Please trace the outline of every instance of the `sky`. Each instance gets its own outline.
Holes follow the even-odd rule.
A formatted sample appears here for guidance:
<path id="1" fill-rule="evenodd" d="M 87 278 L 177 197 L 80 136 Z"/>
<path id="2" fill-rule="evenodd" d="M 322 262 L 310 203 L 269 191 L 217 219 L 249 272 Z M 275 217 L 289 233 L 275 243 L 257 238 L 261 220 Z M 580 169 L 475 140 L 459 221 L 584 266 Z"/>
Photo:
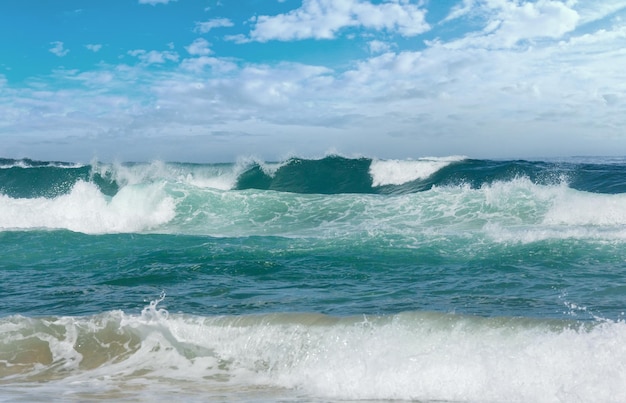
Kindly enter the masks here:
<path id="1" fill-rule="evenodd" d="M 474 158 L 528 158 L 626 154 L 626 0 L 81 0 L 1 0 L 0 13 L 0 157 L 87 162 L 96 158 L 102 161 L 148 161 L 229 162 L 246 156 L 275 161 L 291 156 L 316 158 L 332 153 L 388 159 L 406 159 L 434 156 L 462 155 Z"/>

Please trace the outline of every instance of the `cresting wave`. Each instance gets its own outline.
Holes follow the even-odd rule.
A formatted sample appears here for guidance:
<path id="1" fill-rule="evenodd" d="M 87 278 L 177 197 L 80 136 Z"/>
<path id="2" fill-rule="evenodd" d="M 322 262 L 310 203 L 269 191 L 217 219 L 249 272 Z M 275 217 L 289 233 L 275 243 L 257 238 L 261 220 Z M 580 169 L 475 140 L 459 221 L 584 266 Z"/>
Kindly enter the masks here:
<path id="1" fill-rule="evenodd" d="M 126 163 L 106 164 L 95 161 L 88 165 L 58 162 L 0 159 L 0 194 L 12 197 L 52 197 L 69 192 L 75 183 L 81 180 L 94 183 L 104 194 L 111 196 L 127 185 L 144 184 L 164 181 L 203 189 L 228 190 L 272 190 L 303 194 L 331 194 L 354 193 L 381 194 L 404 194 L 430 190 L 434 187 L 467 185 L 475 189 L 496 182 L 505 182 L 524 177 L 539 185 L 553 185 L 564 183 L 574 189 L 588 192 L 609 194 L 626 193 L 626 183 L 622 179 L 626 171 L 626 161 L 619 159 L 599 159 L 595 162 L 585 159 L 571 159 L 563 161 L 508 161 L 474 160 L 459 156 L 423 158 L 412 160 L 384 160 L 365 158 L 353 159 L 332 155 L 316 160 L 293 158 L 277 163 L 269 163 L 250 158 L 241 158 L 237 163 L 208 164 L 168 163 L 157 161 L 149 163 Z"/>
<path id="2" fill-rule="evenodd" d="M 538 402 L 585 401 L 617 402 L 626 400 L 625 366 L 626 354 L 626 323 L 606 321 L 582 324 L 576 322 L 514 318 L 483 318 L 424 312 L 408 312 L 385 316 L 336 317 L 314 314 L 270 314 L 251 316 L 204 316 L 170 315 L 154 301 L 139 315 L 129 315 L 117 310 L 94 316 L 31 318 L 16 316 L 0 319 L 0 380 L 5 396 L 11 396 L 11 385 L 28 384 L 30 389 L 19 393 L 38 395 L 46 391 L 65 390 L 66 397 L 88 398 L 107 396 L 117 399 L 150 391 L 152 399 L 157 398 L 159 388 L 176 391 L 177 396 L 201 392 L 204 398 L 237 391 L 242 398 L 285 396 L 287 391 L 300 400 L 347 399 L 398 399 L 428 401 L 530 401 Z"/>
<path id="3" fill-rule="evenodd" d="M 161 184 L 156 184 L 124 187 L 113 197 L 106 196 L 92 183 L 79 181 L 74 184 L 69 193 L 52 198 L 12 198 L 0 194 L 0 229 L 16 230 L 21 229 L 67 229 L 73 231 L 87 233 L 107 233 L 142 232 L 166 223 L 176 216 L 176 201 L 171 197 L 166 195 Z"/>
<path id="4" fill-rule="evenodd" d="M 403 184 L 427 178 L 438 170 L 448 165 L 464 160 L 464 157 L 424 158 L 416 160 L 374 160 L 365 158 L 353 159 L 336 156 L 329 156 L 319 160 L 310 160 L 294 158 L 278 163 L 268 163 L 245 157 L 233 164 L 195 164 L 154 162 L 148 163 L 105 164 L 95 161 L 88 165 L 54 162 L 0 159 L 0 193 L 15 197 L 50 197 L 65 193 L 79 180 L 94 182 L 106 195 L 113 195 L 123 186 L 160 181 L 174 182 L 196 187 L 223 190 L 237 190 L 250 189 L 283 191 L 295 193 L 321 193 L 326 194 L 349 193 L 378 193 L 386 186 Z M 24 187 L 26 183 L 34 186 Z"/>
<path id="5" fill-rule="evenodd" d="M 91 234 L 135 232 L 170 233 L 218 236 L 244 236 L 263 235 L 297 237 L 374 237 L 380 234 L 414 239 L 426 234 L 485 237 L 504 242 L 529 242 L 553 238 L 585 238 L 626 241 L 626 192 L 625 185 L 626 164 L 555 163 L 514 161 L 477 161 L 455 157 L 409 161 L 385 161 L 332 156 L 319 160 L 293 159 L 270 165 L 248 160 L 235 164 L 173 164 L 163 163 L 110 165 L 95 163 L 89 166 L 79 166 L 29 162 L 15 161 L 12 165 L 5 160 L 0 171 L 0 230 L 63 229 Z"/>
<path id="6" fill-rule="evenodd" d="M 255 162 L 241 172 L 237 179 L 236 189 L 249 189 L 272 190 L 299 193 L 333 194 L 346 193 L 391 193 L 395 191 L 403 193 L 423 190 L 418 187 L 397 188 L 397 186 L 426 179 L 442 168 L 466 159 L 458 156 L 439 158 L 423 158 L 416 160 L 374 160 L 366 158 L 353 159 L 337 156 L 329 156 L 319 160 L 309 160 L 297 158 L 293 158 L 281 164 L 267 164 Z"/>

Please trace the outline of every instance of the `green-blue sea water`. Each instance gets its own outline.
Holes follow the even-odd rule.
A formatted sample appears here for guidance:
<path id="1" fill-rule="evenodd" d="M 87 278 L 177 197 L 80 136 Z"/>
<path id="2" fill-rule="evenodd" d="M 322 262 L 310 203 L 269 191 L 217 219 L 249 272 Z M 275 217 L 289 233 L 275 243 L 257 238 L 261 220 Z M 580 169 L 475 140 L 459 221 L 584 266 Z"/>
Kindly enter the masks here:
<path id="1" fill-rule="evenodd" d="M 473 160 L 461 157 L 384 160 L 330 156 L 316 160 L 294 158 L 274 164 L 247 159 L 228 164 L 138 163 L 81 165 L 61 162 L 0 159 L 0 401 L 96 400 L 165 401 L 180 397 L 187 401 L 347 401 L 360 400 L 480 401 L 625 401 L 626 389 L 626 160 L 617 158 L 576 158 L 536 161 Z"/>

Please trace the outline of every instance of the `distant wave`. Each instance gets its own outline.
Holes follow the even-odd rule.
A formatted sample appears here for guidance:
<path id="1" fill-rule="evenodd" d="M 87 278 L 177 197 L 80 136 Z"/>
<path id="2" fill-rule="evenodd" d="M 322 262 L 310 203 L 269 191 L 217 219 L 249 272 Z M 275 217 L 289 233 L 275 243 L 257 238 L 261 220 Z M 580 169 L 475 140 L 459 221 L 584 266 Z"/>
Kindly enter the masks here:
<path id="1" fill-rule="evenodd" d="M 127 185 L 164 181 L 180 183 L 201 188 L 211 188 L 220 190 L 245 189 L 271 190 L 298 193 L 336 194 L 343 193 L 384 193 L 396 190 L 397 186 L 416 181 L 421 181 L 448 165 L 462 161 L 463 157 L 427 158 L 414 160 L 374 160 L 367 158 L 352 159 L 339 156 L 329 156 L 318 160 L 294 158 L 278 163 L 261 162 L 253 159 L 243 159 L 233 164 L 197 164 L 167 163 L 159 161 L 144 163 L 107 164 L 95 162 L 90 165 L 40 161 L 0 159 L 0 189 L 0 193 L 15 197 L 53 197 L 69 192 L 78 181 L 94 182 L 106 195 L 113 195 L 121 188 Z M 402 192 L 422 190 L 418 187 L 414 188 L 408 187 Z"/>
<path id="2" fill-rule="evenodd" d="M 55 197 L 69 192 L 78 181 L 92 182 L 105 194 L 111 196 L 125 186 L 163 182 L 188 186 L 221 190 L 237 190 L 254 189 L 306 194 L 336 194 L 349 193 L 382 194 L 402 194 L 426 191 L 434 187 L 466 185 L 475 188 L 501 181 L 508 181 L 518 178 L 527 178 L 536 184 L 549 185 L 564 183 L 574 189 L 598 193 L 626 193 L 626 162 L 612 160 L 594 162 L 574 159 L 567 161 L 506 161 L 478 160 L 457 156 L 403 160 L 386 160 L 367 158 L 349 158 L 332 155 L 319 159 L 292 158 L 281 162 L 265 162 L 245 157 L 234 163 L 212 164 L 169 163 L 158 161 L 146 163 L 124 163 L 110 164 L 94 162 L 88 165 L 44 161 L 0 159 L 0 193 L 12 197 Z"/>
<path id="3" fill-rule="evenodd" d="M 439 228 L 447 232 L 482 234 L 501 241 L 529 242 L 551 238 L 626 239 L 626 164 L 473 160 L 459 157 L 433 158 L 400 161 L 331 156 L 316 160 L 293 158 L 277 164 L 246 160 L 228 164 L 137 163 L 115 164 L 93 163 L 89 165 L 30 163 L 22 167 L 23 161 L 2 160 L 8 168 L 0 169 L 0 230 L 63 229 L 86 233 L 137 233 L 148 232 L 235 236 L 269 235 L 295 237 L 357 236 L 368 237 L 381 233 L 391 236 L 401 236 L 405 241 L 419 239 L 421 233 Z"/>
<path id="4" fill-rule="evenodd" d="M 382 188 L 426 179 L 439 170 L 451 164 L 462 161 L 465 157 L 428 158 L 413 160 L 381 160 L 365 158 L 352 159 L 339 156 L 329 156 L 318 160 L 312 160 L 293 158 L 270 170 L 262 163 L 253 164 L 238 177 L 236 189 L 258 189 L 282 191 L 297 193 L 335 194 L 342 193 L 379 193 L 389 191 Z"/>
<path id="5" fill-rule="evenodd" d="M 7 169 L 15 167 L 24 168 L 56 167 L 67 168 L 76 168 L 84 166 L 81 164 L 72 163 L 56 161 L 42 161 L 34 160 L 26 158 L 22 159 L 12 159 L 0 158 L 0 169 Z"/>

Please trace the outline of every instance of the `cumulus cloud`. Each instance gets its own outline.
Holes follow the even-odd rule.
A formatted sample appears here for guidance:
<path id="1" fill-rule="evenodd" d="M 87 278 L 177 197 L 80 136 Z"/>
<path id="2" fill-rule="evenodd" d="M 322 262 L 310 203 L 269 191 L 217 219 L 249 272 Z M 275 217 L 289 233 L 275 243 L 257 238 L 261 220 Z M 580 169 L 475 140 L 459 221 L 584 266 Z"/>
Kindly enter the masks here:
<path id="1" fill-rule="evenodd" d="M 69 53 L 69 50 L 64 48 L 64 43 L 59 41 L 53 41 L 55 42 L 50 42 L 51 45 L 54 45 L 48 50 L 52 53 L 59 57 L 63 57 Z"/>
<path id="2" fill-rule="evenodd" d="M 449 14 L 442 22 L 447 22 L 468 16 L 485 19 L 482 31 L 468 33 L 464 41 L 455 41 L 455 45 L 461 47 L 469 46 L 488 47 L 511 47 L 525 41 L 531 41 L 545 39 L 558 39 L 575 30 L 580 20 L 580 15 L 572 6 L 576 3 L 553 0 L 540 0 L 533 2 L 523 2 L 507 0 L 487 0 L 480 2 L 473 0 L 464 0 L 463 3 L 452 9 Z"/>
<path id="3" fill-rule="evenodd" d="M 534 3 L 527 2 L 519 5 L 501 0 L 493 2 L 495 7 L 499 9 L 498 18 L 501 22 L 498 28 L 498 34 L 502 37 L 504 44 L 510 46 L 523 39 L 547 37 L 548 38 L 559 38 L 565 34 L 574 30 L 578 22 L 579 18 L 578 13 L 565 3 L 560 1 L 544 0 L 540 0 Z"/>
<path id="4" fill-rule="evenodd" d="M 414 4 L 410 4 L 405 1 L 392 0 L 377 4 L 362 0 L 304 0 L 302 6 L 285 14 L 273 16 L 262 15 L 254 19 L 254 27 L 250 34 L 249 40 L 263 42 L 274 40 L 286 41 L 311 38 L 316 39 L 333 39 L 341 29 L 349 27 L 358 27 L 374 30 L 383 30 L 409 37 L 428 31 L 430 27 L 425 20 L 425 10 Z"/>
<path id="5" fill-rule="evenodd" d="M 306 98 L 319 89 L 320 79 L 333 71 L 322 66 L 313 66 L 294 63 L 284 63 L 278 66 L 273 67 L 262 65 L 246 66 L 240 70 L 236 79 L 222 80 L 216 81 L 215 84 L 224 98 L 237 102 L 265 107 L 287 106 L 291 102 L 297 101 L 300 97 Z"/>
<path id="6" fill-rule="evenodd" d="M 167 62 L 176 62 L 179 60 L 179 56 L 176 52 L 170 51 L 148 51 L 141 49 L 137 49 L 126 52 L 130 55 L 139 58 L 143 63 L 147 65 L 154 64 L 163 64 Z"/>
<path id="7" fill-rule="evenodd" d="M 203 72 L 207 67 L 211 68 L 214 72 L 220 72 L 231 71 L 237 67 L 234 63 L 219 58 L 207 56 L 213 53 L 210 48 L 210 43 L 203 38 L 196 38 L 190 45 L 185 47 L 191 58 L 184 59 L 180 64 L 180 68 L 185 71 L 199 74 Z"/>
<path id="8" fill-rule="evenodd" d="M 213 52 L 209 49 L 210 43 L 203 38 L 196 38 L 190 45 L 185 48 L 190 55 L 199 56 L 205 56 Z"/>
<path id="9" fill-rule="evenodd" d="M 86 48 L 94 53 L 99 51 L 100 49 L 101 51 L 102 45 L 100 44 L 88 44 L 84 46 L 86 47 Z"/>
<path id="10" fill-rule="evenodd" d="M 207 67 L 211 68 L 215 72 L 220 73 L 232 71 L 237 69 L 237 65 L 234 63 L 220 58 L 205 56 L 200 56 L 198 57 L 188 58 L 183 60 L 180 65 L 180 68 L 185 71 L 192 72 L 196 74 L 202 73 Z"/>
<path id="11" fill-rule="evenodd" d="M 203 34 L 208 32 L 215 28 L 226 27 L 230 27 L 235 26 L 231 20 L 224 18 L 217 18 L 208 21 L 202 22 L 196 22 L 194 31 L 198 33 L 202 33 Z"/>
<path id="12" fill-rule="evenodd" d="M 367 43 L 370 53 L 374 54 L 379 53 L 387 52 L 387 51 L 391 50 L 391 46 L 389 43 L 378 40 L 373 40 Z"/>

